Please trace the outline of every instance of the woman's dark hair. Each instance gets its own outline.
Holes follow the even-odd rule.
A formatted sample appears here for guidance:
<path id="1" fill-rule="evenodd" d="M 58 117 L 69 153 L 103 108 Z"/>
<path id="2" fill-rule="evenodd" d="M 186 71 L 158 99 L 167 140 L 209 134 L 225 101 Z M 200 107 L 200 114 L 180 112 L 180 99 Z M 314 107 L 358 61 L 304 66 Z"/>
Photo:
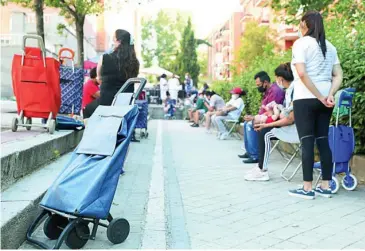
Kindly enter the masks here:
<path id="1" fill-rule="evenodd" d="M 309 36 L 315 38 L 317 42 L 321 48 L 324 58 L 326 55 L 327 50 L 326 43 L 325 29 L 324 28 L 323 19 L 321 15 L 318 11 L 309 11 L 302 17 L 301 21 L 305 22 L 306 26 L 307 26 L 308 30 L 306 34 L 302 34 L 305 36 Z"/>
<path id="2" fill-rule="evenodd" d="M 168 91 L 166 91 L 166 96 L 170 96 L 170 92 Z"/>
<path id="3" fill-rule="evenodd" d="M 254 79 L 255 81 L 258 77 L 263 84 L 266 81 L 270 83 L 271 80 L 270 79 L 269 75 L 266 73 L 268 72 L 263 71 L 259 72 L 256 75 L 255 73 Z"/>
<path id="4" fill-rule="evenodd" d="M 131 45 L 131 37 L 130 33 L 124 30 L 120 29 L 119 29 L 115 31 L 115 36 L 116 40 L 120 42 L 119 46 L 113 51 L 112 56 L 117 60 L 118 68 L 119 70 L 125 74 L 127 79 L 134 77 L 137 77 L 139 72 L 139 67 L 140 65 L 135 52 L 134 45 Z"/>
<path id="5" fill-rule="evenodd" d="M 163 74 L 162 73 L 161 78 L 166 78 L 168 76 L 165 74 Z"/>
<path id="6" fill-rule="evenodd" d="M 91 79 L 95 79 L 97 76 L 97 71 L 96 67 L 95 67 L 91 69 L 89 74 Z"/>
<path id="7" fill-rule="evenodd" d="M 216 94 L 214 91 L 206 91 L 206 95 L 211 97 Z"/>
<path id="8" fill-rule="evenodd" d="M 291 66 L 290 62 L 288 62 L 284 64 L 280 64 L 275 70 L 275 76 L 284 78 L 287 81 L 292 82 L 294 79 L 293 72 L 292 74 Z"/>

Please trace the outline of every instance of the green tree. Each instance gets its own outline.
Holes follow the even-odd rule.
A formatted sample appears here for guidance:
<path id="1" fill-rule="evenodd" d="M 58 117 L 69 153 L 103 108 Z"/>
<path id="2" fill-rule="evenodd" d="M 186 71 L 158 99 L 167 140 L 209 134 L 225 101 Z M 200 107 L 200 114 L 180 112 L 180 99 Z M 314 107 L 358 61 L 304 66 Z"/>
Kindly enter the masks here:
<path id="1" fill-rule="evenodd" d="M 208 54 L 205 52 L 200 52 L 202 53 L 198 53 L 198 60 L 200 68 L 200 72 L 205 78 L 208 74 Z"/>
<path id="2" fill-rule="evenodd" d="M 84 24 L 86 16 L 92 14 L 97 14 L 103 12 L 103 3 L 99 0 L 45 0 L 45 5 L 61 9 L 60 10 L 60 14 L 70 21 L 70 23 L 75 24 L 76 30 L 76 34 L 78 50 L 78 65 L 83 68 L 84 60 Z"/>
<path id="3" fill-rule="evenodd" d="M 192 28 L 191 19 L 189 18 L 186 26 L 183 33 L 182 39 L 180 45 L 180 53 L 177 60 L 178 66 L 178 71 L 180 76 L 184 76 L 188 72 L 191 76 L 193 80 L 195 86 L 197 86 L 199 73 L 200 73 L 200 67 L 198 62 L 198 58 L 196 50 L 197 48 L 197 41 L 195 38 L 194 32 Z"/>
<path id="4" fill-rule="evenodd" d="M 30 8 L 31 9 L 35 12 L 36 22 L 36 30 L 38 35 L 42 37 L 43 41 L 45 42 L 44 26 L 43 11 L 44 5 L 44 1 L 42 0 L 12 0 L 8 1 L 5 1 L 1 3 L 4 4 L 8 2 L 12 2 L 20 5 L 26 8 Z"/>
<path id="5" fill-rule="evenodd" d="M 237 62 L 242 63 L 246 66 L 250 65 L 254 60 L 255 58 L 260 56 L 264 54 L 264 53 L 269 54 L 273 52 L 274 46 L 271 36 L 270 32 L 268 27 L 260 27 L 257 22 L 254 21 L 247 23 L 240 48 Z"/>
<path id="6" fill-rule="evenodd" d="M 153 40 L 154 25 L 152 20 L 148 19 L 142 19 L 142 28 L 141 32 L 142 44 L 142 58 L 144 62 L 144 67 L 151 67 L 155 56 L 154 52 L 155 52 L 152 44 Z"/>

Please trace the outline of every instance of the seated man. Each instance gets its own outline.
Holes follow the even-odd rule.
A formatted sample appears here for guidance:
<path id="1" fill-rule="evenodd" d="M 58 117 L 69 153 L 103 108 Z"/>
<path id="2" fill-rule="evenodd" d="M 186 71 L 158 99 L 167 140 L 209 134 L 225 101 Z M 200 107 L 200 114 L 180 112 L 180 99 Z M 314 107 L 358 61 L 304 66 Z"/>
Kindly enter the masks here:
<path id="1" fill-rule="evenodd" d="M 82 105 L 82 109 L 83 109 L 89 104 L 96 99 L 100 97 L 99 79 L 98 81 L 97 78 L 97 72 L 96 67 L 90 70 L 90 79 L 84 84 L 83 89 Z"/>
<path id="2" fill-rule="evenodd" d="M 205 125 L 208 134 L 209 132 L 210 134 L 211 118 L 214 114 L 215 115 L 216 112 L 224 108 L 225 107 L 225 103 L 222 97 L 221 97 L 213 91 L 210 91 L 206 92 L 206 97 L 209 102 L 208 108 L 208 112 L 205 115 L 206 120 Z"/>
<path id="3" fill-rule="evenodd" d="M 205 92 L 201 91 L 199 93 L 198 99 L 196 103 L 196 107 L 193 109 L 189 111 L 189 116 L 193 121 L 192 127 L 199 127 L 199 118 L 206 113 L 208 109 L 207 106 L 205 102 L 204 93 Z"/>
<path id="4" fill-rule="evenodd" d="M 232 97 L 225 107 L 219 110 L 213 115 L 212 120 L 218 129 L 219 133 L 218 131 L 217 138 L 223 140 L 224 140 L 228 137 L 228 133 L 226 128 L 224 124 L 223 125 L 223 120 L 238 120 L 245 106 L 243 101 L 241 97 L 247 94 L 242 89 L 238 87 L 234 87 L 230 92 L 232 95 Z"/>
<path id="5" fill-rule="evenodd" d="M 281 64 L 275 71 L 276 78 L 278 83 L 283 86 L 286 90 L 285 99 L 285 108 L 289 110 L 289 115 L 282 118 L 276 121 L 270 123 L 266 123 L 260 124 L 255 125 L 255 130 L 258 131 L 259 155 L 259 161 L 257 166 L 248 171 L 244 178 L 250 181 L 265 181 L 269 180 L 269 175 L 267 171 L 267 165 L 270 152 L 271 148 L 271 140 L 275 139 L 279 139 L 289 143 L 298 143 L 299 139 L 294 122 L 294 113 L 291 108 L 292 108 L 293 92 L 294 87 L 291 83 L 294 79 L 291 71 L 290 66 L 288 68 L 288 64 Z"/>
<path id="6" fill-rule="evenodd" d="M 256 84 L 257 88 L 260 93 L 264 93 L 262 104 L 265 106 L 274 100 L 278 104 L 282 104 L 284 99 L 285 94 L 283 90 L 275 83 L 270 83 L 270 78 L 266 72 L 263 71 L 258 73 L 254 77 Z M 252 120 L 253 122 L 254 116 L 251 115 L 247 115 L 243 117 L 245 121 L 244 124 L 244 142 L 246 153 L 238 156 L 241 158 L 245 158 L 244 163 L 257 163 L 259 154 L 258 149 L 258 144 L 257 140 L 258 136 L 257 132 L 254 130 Z M 259 114 L 265 113 L 265 109 L 261 108 Z"/>

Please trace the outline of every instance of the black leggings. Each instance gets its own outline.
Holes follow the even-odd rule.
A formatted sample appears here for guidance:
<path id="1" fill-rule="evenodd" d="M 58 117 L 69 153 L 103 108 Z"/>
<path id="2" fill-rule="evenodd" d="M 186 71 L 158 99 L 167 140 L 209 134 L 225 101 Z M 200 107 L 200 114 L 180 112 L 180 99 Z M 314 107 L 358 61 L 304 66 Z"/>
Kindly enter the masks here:
<path id="1" fill-rule="evenodd" d="M 303 180 L 309 182 L 313 181 L 314 150 L 314 143 L 316 142 L 319 151 L 322 171 L 322 179 L 327 181 L 332 179 L 332 170 L 333 166 L 332 159 L 332 153 L 329 146 L 328 135 L 330 120 L 333 109 L 325 106 L 317 99 L 302 99 L 298 100 L 295 100 L 293 104 L 294 108 L 295 123 L 302 146 L 302 158 Z"/>

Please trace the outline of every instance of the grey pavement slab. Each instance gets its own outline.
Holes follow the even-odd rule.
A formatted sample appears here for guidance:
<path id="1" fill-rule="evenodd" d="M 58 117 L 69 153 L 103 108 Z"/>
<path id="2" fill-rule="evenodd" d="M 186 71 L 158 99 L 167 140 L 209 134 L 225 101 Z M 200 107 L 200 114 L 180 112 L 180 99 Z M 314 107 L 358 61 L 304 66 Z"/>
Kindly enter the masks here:
<path id="1" fill-rule="evenodd" d="M 320 198 L 310 201 L 289 197 L 287 190 L 302 184 L 300 171 L 291 182 L 284 181 L 279 175 L 286 162 L 275 151 L 269 161 L 270 182 L 249 182 L 244 180 L 245 172 L 254 165 L 243 165 L 236 155 L 241 153 L 242 141 L 234 140 L 218 141 L 214 134 L 206 134 L 202 128 L 191 128 L 186 121 L 159 121 L 151 120 L 149 124 L 150 137 L 140 143 L 132 144 L 125 168 L 127 172 L 120 179 L 111 212 L 130 220 L 132 231 L 125 243 L 114 246 L 107 241 L 104 231 L 99 233 L 96 240 L 88 242 L 84 249 L 117 249 L 140 248 L 173 249 L 178 248 L 191 249 L 338 249 L 365 248 L 365 190 L 365 186 L 360 186 L 354 191 L 347 191 L 341 188 L 337 195 L 330 199 Z M 21 248 L 29 248 L 29 244 L 24 244 Z M 164 184 L 163 191 L 161 185 L 155 182 Z M 42 236 L 41 227 L 38 234 Z"/>

